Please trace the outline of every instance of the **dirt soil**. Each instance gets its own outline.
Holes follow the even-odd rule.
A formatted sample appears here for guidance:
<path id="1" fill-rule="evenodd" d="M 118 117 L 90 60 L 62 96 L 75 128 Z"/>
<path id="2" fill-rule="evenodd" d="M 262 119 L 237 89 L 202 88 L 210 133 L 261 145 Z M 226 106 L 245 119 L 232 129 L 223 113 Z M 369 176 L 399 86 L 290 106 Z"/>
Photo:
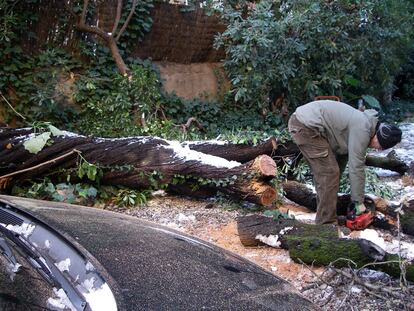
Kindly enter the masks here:
<path id="1" fill-rule="evenodd" d="M 236 208 L 232 205 L 218 201 L 192 199 L 161 194 L 153 198 L 144 206 L 124 210 L 120 212 L 163 225 L 197 237 L 235 253 L 253 262 L 274 274 L 291 282 L 296 289 L 324 310 L 359 310 L 363 311 L 380 310 L 414 310 L 413 288 L 406 290 L 399 299 L 382 293 L 370 293 L 362 286 L 324 267 L 308 267 L 294 262 L 290 259 L 288 251 L 265 246 L 259 247 L 244 247 L 239 240 L 237 231 L 236 218 L 241 215 L 258 212 L 248 208 Z M 363 280 L 375 284 L 379 287 L 388 286 L 400 286 L 399 280 L 393 280 L 384 273 L 368 270 L 367 274 Z M 284 212 L 289 210 L 302 215 L 305 221 L 313 215 L 303 208 L 293 204 L 283 203 L 278 209 Z M 320 275 L 330 275 L 328 284 L 321 282 Z"/>

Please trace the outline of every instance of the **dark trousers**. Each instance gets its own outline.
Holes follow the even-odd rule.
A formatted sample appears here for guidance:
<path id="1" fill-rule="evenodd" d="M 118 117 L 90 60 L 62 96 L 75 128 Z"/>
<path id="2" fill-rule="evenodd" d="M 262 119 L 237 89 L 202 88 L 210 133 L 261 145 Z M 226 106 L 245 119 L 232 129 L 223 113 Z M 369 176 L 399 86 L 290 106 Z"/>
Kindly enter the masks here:
<path id="1" fill-rule="evenodd" d="M 304 157 L 309 164 L 314 178 L 314 182 L 317 194 L 317 205 L 316 224 L 334 223 L 337 219 L 336 211 L 337 199 L 337 195 L 339 187 L 340 176 L 346 165 L 347 157 L 343 156 L 337 157 L 332 150 L 327 140 L 316 130 L 307 127 L 297 120 L 296 116 L 292 115 L 289 121 L 288 126 L 290 134 L 302 153 Z"/>

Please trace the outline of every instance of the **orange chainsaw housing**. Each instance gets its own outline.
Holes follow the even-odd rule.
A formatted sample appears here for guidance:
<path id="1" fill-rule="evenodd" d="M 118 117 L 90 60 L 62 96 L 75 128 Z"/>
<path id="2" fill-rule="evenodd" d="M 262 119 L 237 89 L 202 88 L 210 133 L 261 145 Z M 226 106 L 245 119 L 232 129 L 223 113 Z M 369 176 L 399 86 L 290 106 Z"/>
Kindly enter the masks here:
<path id="1" fill-rule="evenodd" d="M 362 230 L 368 227 L 373 221 L 374 216 L 372 212 L 368 211 L 352 219 L 347 219 L 346 222 L 346 227 L 347 227 L 352 230 Z"/>

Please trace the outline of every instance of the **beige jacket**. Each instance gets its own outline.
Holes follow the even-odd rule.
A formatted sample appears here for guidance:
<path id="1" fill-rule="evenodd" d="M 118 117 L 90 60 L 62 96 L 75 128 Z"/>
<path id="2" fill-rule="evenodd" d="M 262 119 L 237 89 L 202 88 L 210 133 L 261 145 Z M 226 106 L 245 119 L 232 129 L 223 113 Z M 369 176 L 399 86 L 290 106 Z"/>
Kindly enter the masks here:
<path id="1" fill-rule="evenodd" d="M 335 153 L 339 155 L 348 155 L 348 166 L 351 189 L 351 196 L 353 201 L 363 202 L 365 183 L 365 162 L 366 152 L 371 139 L 374 135 L 377 122 L 378 122 L 377 111 L 369 109 L 362 112 L 344 103 L 327 100 L 321 100 L 308 103 L 302 106 L 298 107 L 295 113 L 298 120 L 303 124 L 308 127 L 318 130 L 322 136 L 328 140 L 330 146 Z"/>

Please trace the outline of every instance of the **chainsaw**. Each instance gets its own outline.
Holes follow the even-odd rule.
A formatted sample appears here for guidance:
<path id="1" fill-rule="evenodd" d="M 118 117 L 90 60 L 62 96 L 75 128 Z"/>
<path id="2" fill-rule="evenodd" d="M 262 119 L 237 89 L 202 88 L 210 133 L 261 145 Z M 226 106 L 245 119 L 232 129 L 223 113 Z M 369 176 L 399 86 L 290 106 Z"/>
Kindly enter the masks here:
<path id="1" fill-rule="evenodd" d="M 338 222 L 340 225 L 344 225 L 348 228 L 352 230 L 362 230 L 366 228 L 370 225 L 371 225 L 374 220 L 374 211 L 368 207 L 366 211 L 359 215 L 355 215 L 355 203 L 351 203 L 348 209 L 346 218 L 345 216 L 338 217 Z"/>

